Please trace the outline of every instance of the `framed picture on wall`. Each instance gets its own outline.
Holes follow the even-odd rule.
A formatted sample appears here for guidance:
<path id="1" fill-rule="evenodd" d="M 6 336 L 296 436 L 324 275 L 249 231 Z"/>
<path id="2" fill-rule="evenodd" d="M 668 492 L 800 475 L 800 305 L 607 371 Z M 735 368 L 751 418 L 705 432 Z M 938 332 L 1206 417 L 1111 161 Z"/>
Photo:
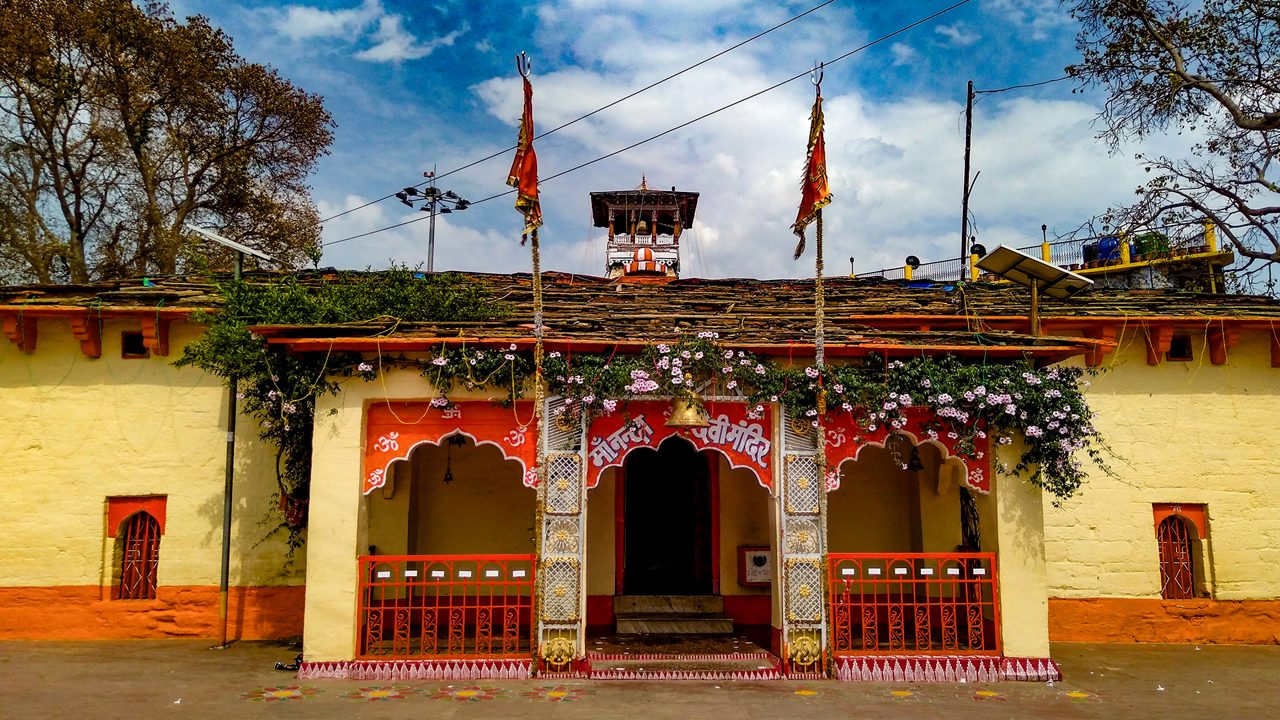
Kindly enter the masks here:
<path id="1" fill-rule="evenodd" d="M 745 587 L 765 587 L 771 584 L 773 571 L 772 554 L 768 546 L 738 546 L 738 585 Z"/>

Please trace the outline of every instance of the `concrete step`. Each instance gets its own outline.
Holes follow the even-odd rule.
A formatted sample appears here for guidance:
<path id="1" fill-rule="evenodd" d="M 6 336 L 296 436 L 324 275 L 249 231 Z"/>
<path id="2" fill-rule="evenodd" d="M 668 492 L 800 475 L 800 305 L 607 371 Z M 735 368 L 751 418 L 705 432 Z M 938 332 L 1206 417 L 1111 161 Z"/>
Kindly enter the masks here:
<path id="1" fill-rule="evenodd" d="M 614 614 L 630 614 L 643 613 L 647 614 L 682 613 L 723 614 L 724 609 L 723 597 L 719 596 L 671 596 L 649 595 L 614 596 Z"/>
<path id="2" fill-rule="evenodd" d="M 588 654 L 589 676 L 598 679 L 697 679 L 704 680 L 727 679 L 776 679 L 781 677 L 780 663 L 773 657 L 691 655 L 687 656 L 673 655 L 637 658 L 615 657 L 601 657 Z"/>
<path id="3" fill-rule="evenodd" d="M 732 619 L 719 613 L 688 613 L 666 612 L 664 613 L 615 613 L 615 631 L 619 634 L 674 634 L 682 635 L 699 634 L 716 635 L 731 634 L 734 628 Z"/>

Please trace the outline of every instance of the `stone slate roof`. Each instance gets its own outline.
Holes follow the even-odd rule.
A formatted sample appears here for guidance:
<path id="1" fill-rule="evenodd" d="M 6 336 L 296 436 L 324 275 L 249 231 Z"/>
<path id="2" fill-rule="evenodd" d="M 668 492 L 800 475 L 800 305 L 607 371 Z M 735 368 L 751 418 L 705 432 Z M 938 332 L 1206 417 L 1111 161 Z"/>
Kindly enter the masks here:
<path id="1" fill-rule="evenodd" d="M 813 344 L 813 280 L 681 279 L 668 282 L 620 282 L 591 276 L 545 273 L 544 282 L 546 340 L 588 344 L 639 343 L 672 338 L 686 332 L 716 331 L 727 344 L 778 348 Z M 834 346 L 887 344 L 926 347 L 1062 346 L 1065 339 L 1025 335 L 1029 292 L 1004 283 L 933 284 L 837 277 L 825 279 L 827 343 Z M 1067 301 L 1043 300 L 1042 315 L 1051 327 L 1103 320 L 1178 320 L 1192 325 L 1213 319 L 1267 324 L 1280 320 L 1280 301 L 1262 297 L 1152 290 L 1095 289 Z M 147 287 L 137 280 L 80 285 L 0 287 L 0 313 L 12 313 L 19 308 L 170 309 L 217 308 L 220 299 L 207 279 L 195 277 L 154 278 Z M 507 319 L 480 322 L 406 323 L 369 322 L 350 325 L 264 328 L 264 334 L 280 338 L 358 338 L 378 334 L 385 338 L 531 339 L 531 277 L 526 273 L 508 275 L 461 273 L 514 308 Z M 306 282 L 323 282 L 328 274 L 314 271 L 300 275 Z M 245 276 L 247 281 L 269 281 L 275 274 L 255 273 Z"/>

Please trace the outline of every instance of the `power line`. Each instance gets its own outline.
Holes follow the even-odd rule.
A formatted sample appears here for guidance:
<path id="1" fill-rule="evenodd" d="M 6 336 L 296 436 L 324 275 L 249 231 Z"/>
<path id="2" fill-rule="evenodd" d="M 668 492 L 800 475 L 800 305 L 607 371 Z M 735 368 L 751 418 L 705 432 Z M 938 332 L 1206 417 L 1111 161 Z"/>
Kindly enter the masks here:
<path id="1" fill-rule="evenodd" d="M 1036 87 L 1072 79 L 1072 75 L 1067 75 L 1062 77 L 1036 82 L 1011 86 L 1003 88 L 983 90 L 975 90 L 973 94 L 977 95 L 999 93 L 1012 90 Z"/>
<path id="2" fill-rule="evenodd" d="M 539 185 L 641 146 L 767 93 L 808 75 L 812 72 L 811 68 L 728 104 L 627 146 L 579 164 L 545 178 L 539 179 Z M 930 15 L 857 47 L 823 64 L 833 65 L 851 56 L 915 28 L 968 3 L 973 0 L 961 0 Z M 320 247 L 325 247 L 364 237 L 388 230 L 395 229 L 427 218 L 423 217 L 410 220 L 390 226 L 323 243 Z M 511 189 L 471 202 L 472 206 L 513 194 L 516 189 Z"/>
<path id="3" fill-rule="evenodd" d="M 836 1 L 827 0 L 783 22 L 756 34 L 683 69 L 676 72 L 583 115 L 535 136 L 534 140 L 547 136 L 606 110 L 737 49 L 810 14 Z M 438 180 L 488 161 L 517 148 L 511 146 L 439 175 L 434 179 Z M 365 208 L 394 197 L 392 193 L 320 220 L 316 225 L 321 225 L 336 218 Z M 415 188 L 428 183 L 424 182 L 414 186 Z"/>

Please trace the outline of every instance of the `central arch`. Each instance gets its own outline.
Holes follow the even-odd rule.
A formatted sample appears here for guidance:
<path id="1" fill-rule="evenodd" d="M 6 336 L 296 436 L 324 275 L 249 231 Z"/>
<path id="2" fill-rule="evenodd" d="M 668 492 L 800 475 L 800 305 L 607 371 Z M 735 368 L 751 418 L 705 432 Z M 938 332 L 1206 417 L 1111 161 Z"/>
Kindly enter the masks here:
<path id="1" fill-rule="evenodd" d="M 713 591 L 714 560 L 712 483 L 708 455 L 683 438 L 673 437 L 661 443 L 657 449 L 639 448 L 628 454 L 623 466 L 622 521 L 622 588 L 625 595 L 710 595 Z"/>

